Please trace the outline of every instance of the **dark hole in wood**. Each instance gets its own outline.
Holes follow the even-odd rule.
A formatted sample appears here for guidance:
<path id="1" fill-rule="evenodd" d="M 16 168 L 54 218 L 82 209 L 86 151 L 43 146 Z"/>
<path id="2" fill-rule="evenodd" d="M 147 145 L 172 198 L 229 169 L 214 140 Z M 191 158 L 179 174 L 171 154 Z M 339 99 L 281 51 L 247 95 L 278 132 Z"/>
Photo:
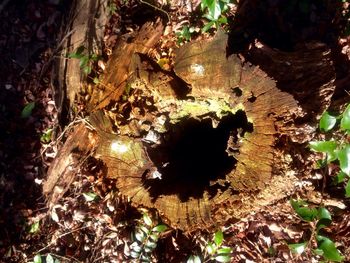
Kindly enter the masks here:
<path id="1" fill-rule="evenodd" d="M 233 88 L 231 89 L 234 94 L 238 97 L 242 96 L 242 90 L 238 87 Z"/>
<path id="2" fill-rule="evenodd" d="M 224 190 L 222 185 L 210 186 L 210 183 L 223 178 L 236 167 L 237 162 L 235 158 L 227 154 L 228 140 L 231 138 L 238 146 L 240 137 L 244 136 L 244 132 L 253 132 L 253 125 L 248 122 L 245 112 L 240 110 L 235 114 L 230 114 L 222 118 L 217 128 L 213 128 L 210 118 L 199 120 L 191 118 L 184 120 L 177 124 L 171 126 L 160 145 L 155 147 L 146 147 L 150 158 L 154 163 L 159 171 L 162 175 L 162 179 L 155 178 L 150 179 L 150 176 L 144 180 L 145 187 L 149 189 L 150 195 L 155 199 L 161 195 L 168 195 L 177 194 L 181 201 L 185 202 L 192 197 L 198 199 L 203 197 L 204 190 L 209 192 L 212 197 L 219 189 Z M 225 185 L 226 190 L 230 185 Z"/>
<path id="3" fill-rule="evenodd" d="M 256 101 L 257 97 L 253 94 L 251 94 L 251 95 L 248 99 L 248 101 L 252 103 Z"/>

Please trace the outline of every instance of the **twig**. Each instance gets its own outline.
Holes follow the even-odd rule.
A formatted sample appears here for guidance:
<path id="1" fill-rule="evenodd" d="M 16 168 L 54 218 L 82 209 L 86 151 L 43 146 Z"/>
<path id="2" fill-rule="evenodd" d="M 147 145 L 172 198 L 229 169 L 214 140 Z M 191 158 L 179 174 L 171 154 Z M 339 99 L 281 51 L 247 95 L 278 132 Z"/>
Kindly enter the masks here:
<path id="1" fill-rule="evenodd" d="M 170 22 L 170 17 L 168 13 L 169 12 L 167 12 L 161 8 L 158 7 L 148 2 L 143 0 L 139 0 L 140 2 L 149 6 L 163 13 L 167 16 L 168 22 Z"/>

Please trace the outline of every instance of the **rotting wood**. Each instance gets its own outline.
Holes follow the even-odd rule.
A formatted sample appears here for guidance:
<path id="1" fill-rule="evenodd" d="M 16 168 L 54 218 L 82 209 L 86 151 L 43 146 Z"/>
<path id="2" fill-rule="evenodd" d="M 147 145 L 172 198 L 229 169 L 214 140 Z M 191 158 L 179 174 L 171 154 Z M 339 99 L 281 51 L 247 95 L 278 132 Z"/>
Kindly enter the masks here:
<path id="1" fill-rule="evenodd" d="M 321 43 L 313 42 L 302 46 L 298 46 L 294 52 L 287 52 L 274 49 L 260 43 L 253 45 L 250 50 L 245 53 L 248 60 L 262 68 L 268 75 L 276 80 L 278 88 L 293 95 L 308 116 L 309 117 L 317 118 L 329 106 L 331 98 L 335 89 L 335 72 L 332 60 L 331 49 L 326 45 Z"/>
<path id="2" fill-rule="evenodd" d="M 84 46 L 89 54 L 101 54 L 103 45 L 104 27 L 108 18 L 107 1 L 101 0 L 74 0 L 72 4 L 70 15 L 65 22 L 66 24 L 62 25 L 64 34 L 63 39 L 63 43 L 61 55 L 56 61 L 54 65 L 54 73 L 53 84 L 55 87 L 55 101 L 59 112 L 61 113 L 65 103 L 68 99 L 68 106 L 72 107 L 74 104 L 76 96 L 80 91 L 82 86 L 86 80 L 86 75 L 83 74 L 79 64 L 79 59 L 68 59 L 68 54 L 73 53 L 80 46 Z"/>
<path id="3" fill-rule="evenodd" d="M 172 226 L 185 230 L 209 227 L 233 217 L 237 218 L 282 198 L 293 188 L 294 175 L 284 169 L 282 174 L 274 174 L 273 168 L 282 161 L 275 158 L 274 145 L 280 131 L 296 131 L 292 119 L 304 115 L 293 96 L 277 89 L 275 81 L 258 67 L 241 61 L 237 55 L 226 56 L 227 35 L 219 34 L 213 41 L 201 41 L 188 44 L 178 50 L 174 71 L 177 75 L 162 70 L 145 55 L 161 35 L 163 25 L 148 23 L 133 35 L 122 38 L 108 65 L 100 87 L 94 88 L 91 100 L 87 102 L 91 114 L 89 119 L 95 128 L 96 132 L 80 126 L 69 137 L 49 172 L 49 178 L 44 186 L 48 195 L 53 188 L 64 190 L 50 200 L 54 202 L 62 195 L 77 171 L 82 160 L 91 152 L 105 163 L 108 177 L 114 179 L 120 192 L 129 197 L 134 204 L 157 209 Z M 325 87 L 325 99 L 332 91 L 332 75 L 327 76 L 311 86 L 317 91 L 320 85 Z M 301 74 L 304 62 L 313 71 L 316 60 L 309 61 L 303 59 L 305 52 L 296 59 L 296 70 Z M 71 166 L 69 161 L 73 149 L 79 149 L 79 155 L 74 164 L 75 169 L 64 178 Z M 216 161 L 216 171 L 210 166 L 215 154 L 207 157 L 206 147 L 223 157 Z M 202 158 L 194 161 L 195 167 L 182 173 L 178 166 L 187 168 L 191 166 L 191 153 Z M 331 64 L 327 54 L 319 52 L 326 68 Z M 302 75 L 293 80 L 296 85 L 307 82 Z M 196 142 L 192 148 L 181 147 L 192 141 Z M 76 142 L 77 137 L 82 137 L 86 145 L 81 144 Z M 289 57 L 285 53 L 279 61 Z M 225 145 L 216 151 L 216 145 Z M 158 33 L 153 36 L 152 28 Z M 203 130 L 206 136 L 199 136 Z M 290 92 L 298 99 L 297 93 Z M 276 76 L 281 73 L 276 69 Z"/>
<path id="4" fill-rule="evenodd" d="M 117 104 L 118 114 L 107 113 L 105 117 L 92 118 L 92 123 L 97 127 L 102 118 L 108 123 L 108 118 L 117 125 L 119 135 L 100 132 L 101 139 L 96 150 L 96 157 L 104 161 L 108 169 L 108 177 L 114 179 L 120 192 L 129 197 L 134 204 L 155 208 L 168 219 L 172 226 L 187 230 L 199 227 L 211 227 L 214 223 L 213 219 L 218 217 L 220 206 L 231 203 L 228 209 L 232 217 L 238 217 L 252 209 L 255 195 L 275 186 L 272 176 L 274 157 L 273 147 L 279 127 L 276 127 L 275 118 L 290 118 L 299 113 L 298 105 L 292 96 L 277 89 L 274 82 L 265 73 L 255 66 L 242 64 L 239 58 L 234 55 L 226 58 L 226 35 L 220 33 L 214 40 L 195 42 L 182 47 L 178 52 L 174 70 L 178 77 L 171 77 L 165 72 L 147 63 L 147 59 L 134 55 L 132 67 L 137 69 L 133 75 L 129 77 L 127 84 L 132 92 L 127 100 L 120 100 Z M 222 157 L 216 165 L 221 168 L 214 169 L 210 163 L 215 156 L 206 157 L 206 146 Z M 180 99 L 173 87 L 180 85 L 185 85 L 184 80 L 190 85 L 184 98 Z M 207 132 L 202 142 L 195 139 Z M 223 144 L 221 151 L 217 149 L 217 144 Z M 202 157 L 198 161 L 195 157 L 196 153 Z M 180 158 L 184 154 L 190 161 Z M 227 216 L 221 214 L 221 220 Z M 125 114 L 123 107 L 128 108 Z M 206 173 L 207 169 L 214 174 Z M 186 155 L 186 151 L 194 154 Z M 184 169 L 179 171 L 178 165 Z M 192 169 L 190 173 L 185 168 Z"/>
<path id="5" fill-rule="evenodd" d="M 75 126 L 71 132 L 67 137 L 67 139 L 49 168 L 47 178 L 43 185 L 43 193 L 46 195 L 48 204 L 51 206 L 57 202 L 65 193 L 73 181 L 81 166 L 87 158 L 94 150 L 98 137 L 82 123 Z"/>
<path id="6" fill-rule="evenodd" d="M 101 79 L 101 84 L 94 88 L 88 103 L 88 107 L 89 111 L 98 110 L 103 108 L 108 105 L 112 100 L 116 101 L 124 91 L 127 79 L 132 72 L 130 68 L 131 58 L 134 53 L 147 54 L 154 46 L 158 41 L 163 31 L 163 26 L 162 22 L 159 18 L 156 22 L 149 22 L 144 24 L 139 31 L 133 33 L 119 38 L 114 51 L 110 58 L 106 67 L 106 74 L 103 75 Z"/>

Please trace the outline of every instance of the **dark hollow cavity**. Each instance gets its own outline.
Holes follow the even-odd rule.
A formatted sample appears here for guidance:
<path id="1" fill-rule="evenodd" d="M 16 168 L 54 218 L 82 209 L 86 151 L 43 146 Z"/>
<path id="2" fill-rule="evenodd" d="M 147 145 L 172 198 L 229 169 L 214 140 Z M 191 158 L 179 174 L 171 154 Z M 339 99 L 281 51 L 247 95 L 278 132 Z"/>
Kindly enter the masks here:
<path id="1" fill-rule="evenodd" d="M 235 114 L 230 114 L 222 118 L 217 128 L 213 128 L 210 118 L 200 120 L 189 118 L 169 127 L 168 131 L 163 137 L 163 141 L 160 145 L 146 146 L 150 158 L 162 175 L 162 179 L 154 178 L 150 178 L 151 171 L 149 171 L 143 182 L 146 188 L 148 188 L 151 196 L 155 199 L 161 195 L 168 195 L 177 194 L 181 201 L 185 202 L 191 197 L 198 199 L 203 197 L 204 190 L 214 196 L 219 189 L 224 190 L 221 186 L 209 186 L 214 182 L 223 178 L 236 167 L 237 160 L 232 155 L 228 156 L 227 149 L 229 140 L 237 145 L 235 155 L 239 154 L 239 139 L 244 136 L 245 132 L 253 132 L 253 125 L 248 122 L 245 112 L 240 110 Z M 225 188 L 230 187 L 227 183 Z"/>

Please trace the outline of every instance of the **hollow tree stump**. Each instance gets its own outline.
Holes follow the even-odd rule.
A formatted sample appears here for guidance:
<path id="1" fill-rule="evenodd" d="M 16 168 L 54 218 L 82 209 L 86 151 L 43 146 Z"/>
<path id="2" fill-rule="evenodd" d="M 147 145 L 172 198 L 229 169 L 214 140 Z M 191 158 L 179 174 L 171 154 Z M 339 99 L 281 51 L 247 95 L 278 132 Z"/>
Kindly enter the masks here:
<path id="1" fill-rule="evenodd" d="M 48 202 L 55 202 L 61 196 L 86 156 L 91 155 L 103 161 L 107 177 L 113 179 L 122 194 L 129 197 L 133 204 L 157 209 L 172 226 L 185 230 L 210 227 L 233 217 L 240 217 L 284 197 L 292 187 L 295 178 L 282 167 L 277 167 L 282 161 L 276 157 L 275 143 L 280 133 L 295 132 L 294 119 L 305 114 L 295 98 L 305 103 L 303 95 L 283 92 L 278 89 L 274 80 L 258 67 L 244 62 L 235 54 L 227 57 L 226 52 L 227 36 L 220 32 L 213 40 L 196 42 L 185 45 L 178 50 L 173 72 L 164 71 L 146 55 L 157 41 L 163 29 L 160 23 L 144 25 L 135 35 L 121 38 L 101 80 L 101 84 L 93 89 L 90 100 L 86 102 L 88 108 L 93 129 L 83 125 L 75 127 L 53 164 L 44 187 L 46 194 L 53 196 Z M 282 54 L 271 51 L 269 55 L 270 60 L 263 67 L 273 67 L 274 58 L 282 57 L 297 61 L 295 71 L 299 73 L 305 63 L 311 71 L 320 65 L 317 59 L 309 60 L 298 54 Z M 327 78 L 312 84 L 312 89 L 325 92 L 320 95 L 328 98 L 332 91 L 332 75 L 328 73 Z M 320 53 L 325 69 L 332 69 L 327 54 Z M 293 83 L 306 85 L 305 77 L 293 78 Z M 73 164 L 68 160 L 71 152 L 78 153 Z M 278 69 L 272 71 L 264 70 L 279 76 Z M 66 77 L 77 72 L 67 70 Z M 58 195 L 53 189 L 61 190 Z M 150 30 L 156 28 L 156 35 Z M 312 112 L 318 109 L 306 108 Z M 61 174 L 69 174 L 65 179 Z M 312 92 L 308 91 L 307 96 L 311 96 Z M 283 59 L 276 60 L 283 63 Z"/>
<path id="2" fill-rule="evenodd" d="M 253 199 L 255 194 L 271 184 L 274 159 L 274 140 L 279 128 L 275 126 L 275 118 L 290 118 L 299 112 L 297 103 L 292 96 L 277 89 L 274 81 L 258 68 L 250 65 L 243 65 L 236 55 L 226 58 L 226 48 L 227 36 L 221 33 L 211 41 L 201 41 L 186 45 L 178 50 L 174 69 L 176 75 L 169 74 L 158 67 L 145 56 L 135 54 L 132 59 L 133 74 L 127 80 L 127 93 L 116 103 L 114 112 L 96 113 L 91 116 L 91 123 L 98 128 L 100 123 L 116 123 L 117 135 L 106 129 L 97 128 L 99 140 L 95 155 L 106 164 L 109 178 L 115 179 L 117 188 L 135 204 L 157 209 L 169 220 L 172 226 L 187 230 L 194 227 L 208 227 L 212 225 L 218 208 L 228 202 L 237 204 L 229 209 L 231 216 L 238 216 L 247 212 L 240 202 L 249 196 Z"/>

